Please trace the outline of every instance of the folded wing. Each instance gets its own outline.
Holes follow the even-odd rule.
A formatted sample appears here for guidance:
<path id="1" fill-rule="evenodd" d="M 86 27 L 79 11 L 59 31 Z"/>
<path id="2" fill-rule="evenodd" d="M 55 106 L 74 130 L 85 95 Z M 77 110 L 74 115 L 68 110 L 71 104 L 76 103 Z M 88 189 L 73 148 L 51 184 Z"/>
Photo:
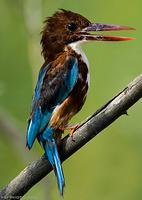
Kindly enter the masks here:
<path id="1" fill-rule="evenodd" d="M 65 100 L 68 96 L 77 82 L 78 72 L 78 63 L 76 58 L 72 56 L 69 56 L 64 59 L 64 63 L 62 60 L 63 65 L 59 62 L 55 64 L 54 62 L 50 63 L 46 66 L 42 67 L 39 73 L 38 79 L 33 98 L 32 106 L 32 110 L 29 122 L 27 133 L 27 145 L 30 149 L 32 146 L 38 134 L 42 133 L 44 129 L 48 126 L 48 122 L 49 122 L 52 115 L 53 110 Z"/>

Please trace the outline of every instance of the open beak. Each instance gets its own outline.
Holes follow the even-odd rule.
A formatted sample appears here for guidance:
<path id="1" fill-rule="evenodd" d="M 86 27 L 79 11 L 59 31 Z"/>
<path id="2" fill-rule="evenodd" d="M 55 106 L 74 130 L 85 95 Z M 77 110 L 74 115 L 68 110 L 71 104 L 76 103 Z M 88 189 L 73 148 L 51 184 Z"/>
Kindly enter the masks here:
<path id="1" fill-rule="evenodd" d="M 125 26 L 121 26 L 112 24 L 107 24 L 95 23 L 91 23 L 88 27 L 84 28 L 81 32 L 78 33 L 82 36 L 83 36 L 84 40 L 89 40 L 93 41 L 91 40 L 102 41 L 121 41 L 134 40 L 135 38 L 128 37 L 114 36 L 106 36 L 99 34 L 94 34 L 94 35 L 89 33 L 89 32 L 96 31 L 112 31 L 129 30 L 136 30 L 133 28 Z"/>

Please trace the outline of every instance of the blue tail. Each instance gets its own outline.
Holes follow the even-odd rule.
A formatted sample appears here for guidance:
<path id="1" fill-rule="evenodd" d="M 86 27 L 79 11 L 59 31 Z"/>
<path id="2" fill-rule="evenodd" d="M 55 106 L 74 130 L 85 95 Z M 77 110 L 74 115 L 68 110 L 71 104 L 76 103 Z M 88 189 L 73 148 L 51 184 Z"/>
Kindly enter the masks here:
<path id="1" fill-rule="evenodd" d="M 65 184 L 64 176 L 63 173 L 61 164 L 58 152 L 56 143 L 54 138 L 53 137 L 53 129 L 49 128 L 47 128 L 44 132 L 42 136 L 43 136 L 44 141 L 43 145 L 45 150 L 45 153 L 54 169 L 55 174 L 57 178 L 59 190 L 61 195 L 63 196 L 63 192 Z"/>

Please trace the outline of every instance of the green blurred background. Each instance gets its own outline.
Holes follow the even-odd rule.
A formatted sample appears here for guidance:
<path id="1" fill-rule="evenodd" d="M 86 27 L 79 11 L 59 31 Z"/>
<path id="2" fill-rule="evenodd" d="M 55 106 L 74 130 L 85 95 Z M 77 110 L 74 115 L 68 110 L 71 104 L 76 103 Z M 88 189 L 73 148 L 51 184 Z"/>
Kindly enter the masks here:
<path id="1" fill-rule="evenodd" d="M 2 187 L 18 174 L 26 165 L 35 159 L 38 159 L 43 152 L 37 143 L 30 152 L 25 147 L 25 142 L 27 121 L 30 109 L 32 95 L 38 71 L 43 62 L 40 52 L 40 32 L 42 28 L 42 22 L 46 16 L 50 16 L 59 8 L 65 8 L 82 14 L 92 21 L 124 25 L 128 25 L 137 28 L 135 32 L 130 31 L 118 33 L 115 32 L 116 35 L 132 36 L 137 38 L 137 40 L 127 42 L 115 43 L 96 42 L 84 45 L 83 48 L 90 62 L 91 80 L 91 86 L 86 103 L 82 110 L 73 120 L 75 122 L 80 122 L 88 116 L 122 89 L 134 78 L 141 73 L 142 65 L 142 22 L 142 14 L 141 10 L 142 6 L 142 1 L 138 0 L 133 1 L 125 0 L 87 0 L 51 0 L 0 0 L 0 17 L 1 21 L 0 28 L 0 164 L 0 187 Z M 64 163 L 63 166 L 66 182 L 64 200 L 70 200 L 74 199 L 81 200 L 91 200 L 95 199 L 100 200 L 127 200 L 142 199 L 142 121 L 142 102 L 140 101 L 128 111 L 129 116 L 123 116 L 100 134 Z M 55 178 L 52 173 L 30 190 L 23 198 L 24 200 L 49 199 L 61 199 L 59 195 Z"/>

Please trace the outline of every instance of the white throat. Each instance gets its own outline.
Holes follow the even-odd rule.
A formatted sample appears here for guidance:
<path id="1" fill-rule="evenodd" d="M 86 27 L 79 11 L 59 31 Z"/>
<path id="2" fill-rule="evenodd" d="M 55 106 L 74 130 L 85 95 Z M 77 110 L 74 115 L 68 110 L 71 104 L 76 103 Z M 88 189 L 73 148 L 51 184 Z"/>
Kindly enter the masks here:
<path id="1" fill-rule="evenodd" d="M 89 69 L 89 62 L 85 54 L 81 48 L 80 45 L 81 42 L 75 42 L 68 45 L 78 54 L 81 55 L 82 59 L 82 60 L 87 66 Z"/>
<path id="2" fill-rule="evenodd" d="M 89 62 L 87 58 L 85 53 L 83 51 L 80 46 L 81 45 L 79 44 L 83 42 L 75 42 L 70 44 L 69 43 L 69 47 L 71 47 L 77 54 L 81 55 L 82 59 L 82 60 L 86 65 L 88 69 L 87 79 L 88 85 L 89 87 L 90 85 L 90 81 L 89 66 Z"/>

